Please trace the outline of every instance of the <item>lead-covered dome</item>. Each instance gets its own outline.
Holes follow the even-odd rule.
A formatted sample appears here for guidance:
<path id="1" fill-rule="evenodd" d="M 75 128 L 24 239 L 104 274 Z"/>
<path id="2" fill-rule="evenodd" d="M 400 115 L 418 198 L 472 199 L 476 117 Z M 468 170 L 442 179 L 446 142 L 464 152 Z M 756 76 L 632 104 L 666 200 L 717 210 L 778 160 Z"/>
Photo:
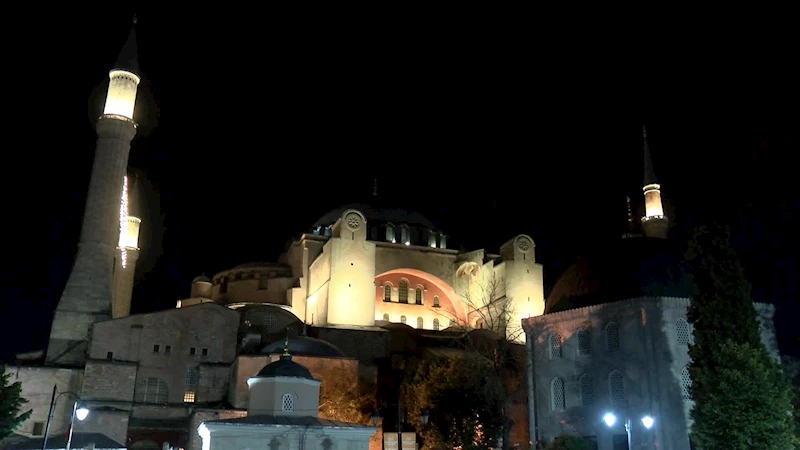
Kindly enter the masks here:
<path id="1" fill-rule="evenodd" d="M 352 209 L 360 211 L 365 217 L 368 222 L 393 223 L 398 225 L 402 224 L 435 230 L 437 229 L 434 223 L 419 213 L 403 209 L 387 208 L 374 208 L 365 204 L 349 204 L 333 209 L 321 217 L 313 224 L 312 228 L 329 226 L 334 224 L 342 215 L 346 211 Z"/>
<path id="2" fill-rule="evenodd" d="M 293 361 L 290 355 L 284 354 L 280 358 L 279 360 L 266 365 L 260 371 L 257 376 L 265 378 L 283 377 L 302 378 L 314 380 L 314 379 L 309 370 L 304 366 Z"/>
<path id="3" fill-rule="evenodd" d="M 288 350 L 290 354 L 297 356 L 324 357 L 345 357 L 343 352 L 333 345 L 323 340 L 305 336 L 296 336 L 288 340 Z M 265 345 L 259 353 L 266 354 L 282 353 L 285 349 L 285 342 L 281 341 L 276 341 Z"/>
<path id="4" fill-rule="evenodd" d="M 690 279 L 688 270 L 683 260 L 683 247 L 667 239 L 642 238 L 622 239 L 615 245 L 594 252 L 582 258 L 565 270 L 554 285 L 545 305 L 545 314 L 638 297 L 689 297 L 693 290 L 693 284 Z"/>

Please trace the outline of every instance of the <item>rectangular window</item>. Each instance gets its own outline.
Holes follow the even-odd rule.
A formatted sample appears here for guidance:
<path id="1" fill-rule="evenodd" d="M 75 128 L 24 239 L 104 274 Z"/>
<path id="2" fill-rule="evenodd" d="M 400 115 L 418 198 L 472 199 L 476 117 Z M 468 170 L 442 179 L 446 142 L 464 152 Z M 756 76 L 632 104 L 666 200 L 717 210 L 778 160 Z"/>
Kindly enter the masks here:
<path id="1" fill-rule="evenodd" d="M 184 396 L 184 402 L 187 403 L 195 403 L 196 393 L 194 390 L 186 390 Z"/>
<path id="2" fill-rule="evenodd" d="M 33 429 L 32 434 L 35 436 L 40 436 L 44 434 L 44 422 L 35 422 L 33 426 Z"/>
<path id="3" fill-rule="evenodd" d="M 112 360 L 113 358 L 113 352 L 107 352 L 106 358 L 108 359 L 106 360 Z"/>
<path id="4" fill-rule="evenodd" d="M 207 348 L 203 348 L 202 351 L 202 356 L 208 356 L 208 350 Z"/>
<path id="5" fill-rule="evenodd" d="M 156 345 L 153 345 L 153 351 L 154 353 L 158 353 L 160 349 L 160 346 L 158 344 L 154 344 Z"/>
<path id="6" fill-rule="evenodd" d="M 170 354 L 171 352 L 171 347 L 170 345 L 166 345 L 165 348 L 165 354 Z"/>
<path id="7" fill-rule="evenodd" d="M 195 347 L 191 347 L 189 353 L 191 355 L 196 355 L 196 349 Z"/>

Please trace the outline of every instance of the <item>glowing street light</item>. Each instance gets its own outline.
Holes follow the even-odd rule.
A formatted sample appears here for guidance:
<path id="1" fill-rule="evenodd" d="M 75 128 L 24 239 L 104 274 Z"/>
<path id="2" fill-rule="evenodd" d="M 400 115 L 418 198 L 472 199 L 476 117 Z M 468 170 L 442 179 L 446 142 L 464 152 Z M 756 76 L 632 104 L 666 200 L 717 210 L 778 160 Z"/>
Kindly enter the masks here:
<path id="1" fill-rule="evenodd" d="M 617 423 L 617 418 L 615 414 L 608 412 L 603 416 L 603 420 L 608 427 L 612 427 Z M 624 422 L 626 433 L 627 433 L 628 447 L 629 450 L 632 448 L 631 437 L 631 422 L 630 418 L 626 417 Z M 641 421 L 644 427 L 649 430 L 654 426 L 655 419 L 651 415 L 646 415 L 641 418 Z"/>

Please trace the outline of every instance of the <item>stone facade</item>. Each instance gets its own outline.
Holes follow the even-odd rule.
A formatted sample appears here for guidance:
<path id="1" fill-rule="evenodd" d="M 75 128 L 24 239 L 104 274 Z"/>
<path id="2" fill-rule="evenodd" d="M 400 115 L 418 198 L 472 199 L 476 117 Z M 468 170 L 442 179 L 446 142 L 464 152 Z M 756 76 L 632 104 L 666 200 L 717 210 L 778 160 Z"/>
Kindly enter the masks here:
<path id="1" fill-rule="evenodd" d="M 535 388 L 530 391 L 529 397 L 535 399 L 532 410 L 530 429 L 538 428 L 539 439 L 547 443 L 562 432 L 596 439 L 599 450 L 613 450 L 615 440 L 623 440 L 625 433 L 621 420 L 611 429 L 602 422 L 604 413 L 612 412 L 620 417 L 629 416 L 632 424 L 631 441 L 633 448 L 663 448 L 688 450 L 689 411 L 692 405 L 686 394 L 688 375 L 685 369 L 689 362 L 688 345 L 691 340 L 691 329 L 686 320 L 687 298 L 652 297 L 620 301 L 548 314 L 526 320 L 524 324 L 529 344 L 529 367 Z M 763 337 L 768 349 L 777 356 L 774 334 L 769 327 L 763 327 Z M 756 304 L 756 309 L 766 324 L 770 323 L 774 308 L 769 305 Z M 639 419 L 650 414 L 657 422 L 651 430 L 645 429 Z"/>

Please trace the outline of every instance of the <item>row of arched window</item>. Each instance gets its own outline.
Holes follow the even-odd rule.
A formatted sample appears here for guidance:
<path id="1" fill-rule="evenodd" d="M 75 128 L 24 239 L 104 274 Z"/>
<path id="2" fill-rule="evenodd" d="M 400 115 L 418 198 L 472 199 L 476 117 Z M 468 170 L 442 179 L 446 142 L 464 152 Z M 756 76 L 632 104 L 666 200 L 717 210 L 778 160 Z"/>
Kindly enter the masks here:
<path id="1" fill-rule="evenodd" d="M 420 329 L 424 328 L 424 319 L 421 317 L 417 317 L 416 324 L 416 328 Z M 440 320 L 437 318 L 433 318 L 433 330 L 440 331 Z M 400 315 L 400 323 L 407 324 L 407 317 L 404 315 Z M 383 320 L 389 322 L 390 318 L 389 314 L 383 314 Z M 450 324 L 453 325 L 455 321 L 451 320 Z"/>
<path id="2" fill-rule="evenodd" d="M 619 325 L 615 322 L 609 322 L 605 328 L 605 332 L 606 350 L 610 352 L 616 351 L 620 349 Z M 548 338 L 548 359 L 562 359 L 564 355 L 563 346 L 563 338 L 558 332 L 552 332 Z M 591 354 L 591 331 L 587 328 L 579 328 L 576 332 L 577 341 L 578 343 L 577 354 L 583 356 Z"/>
<path id="3" fill-rule="evenodd" d="M 617 370 L 612 370 L 607 377 L 607 383 L 610 401 L 612 409 L 621 409 L 626 407 L 626 399 L 624 377 L 622 373 Z M 580 405 L 584 407 L 594 406 L 595 397 L 595 382 L 592 374 L 586 373 L 579 378 L 579 385 Z M 551 411 L 561 411 L 566 409 L 566 392 L 563 378 L 553 378 L 550 383 L 551 403 Z"/>
<path id="4" fill-rule="evenodd" d="M 409 283 L 406 279 L 399 282 L 398 293 L 398 301 L 401 303 L 410 303 L 409 299 L 410 295 Z M 419 286 L 414 289 L 414 304 L 420 305 L 424 305 L 424 291 L 423 287 Z M 383 302 L 392 302 L 392 284 L 386 283 L 383 288 Z M 433 296 L 433 307 L 439 307 L 439 296 Z"/>
<path id="5" fill-rule="evenodd" d="M 620 334 L 619 325 L 615 322 L 609 322 L 604 329 L 606 350 L 610 352 L 616 351 L 620 349 Z M 582 356 L 590 355 L 592 351 L 590 329 L 581 327 L 576 332 L 576 336 L 578 345 L 577 350 L 577 355 Z M 564 354 L 563 349 L 563 338 L 558 332 L 552 332 L 548 338 L 548 356 L 550 360 L 563 358 Z M 675 324 L 675 331 L 678 344 L 684 346 L 689 345 L 692 341 L 692 336 L 689 324 L 685 319 L 679 318 Z"/>

